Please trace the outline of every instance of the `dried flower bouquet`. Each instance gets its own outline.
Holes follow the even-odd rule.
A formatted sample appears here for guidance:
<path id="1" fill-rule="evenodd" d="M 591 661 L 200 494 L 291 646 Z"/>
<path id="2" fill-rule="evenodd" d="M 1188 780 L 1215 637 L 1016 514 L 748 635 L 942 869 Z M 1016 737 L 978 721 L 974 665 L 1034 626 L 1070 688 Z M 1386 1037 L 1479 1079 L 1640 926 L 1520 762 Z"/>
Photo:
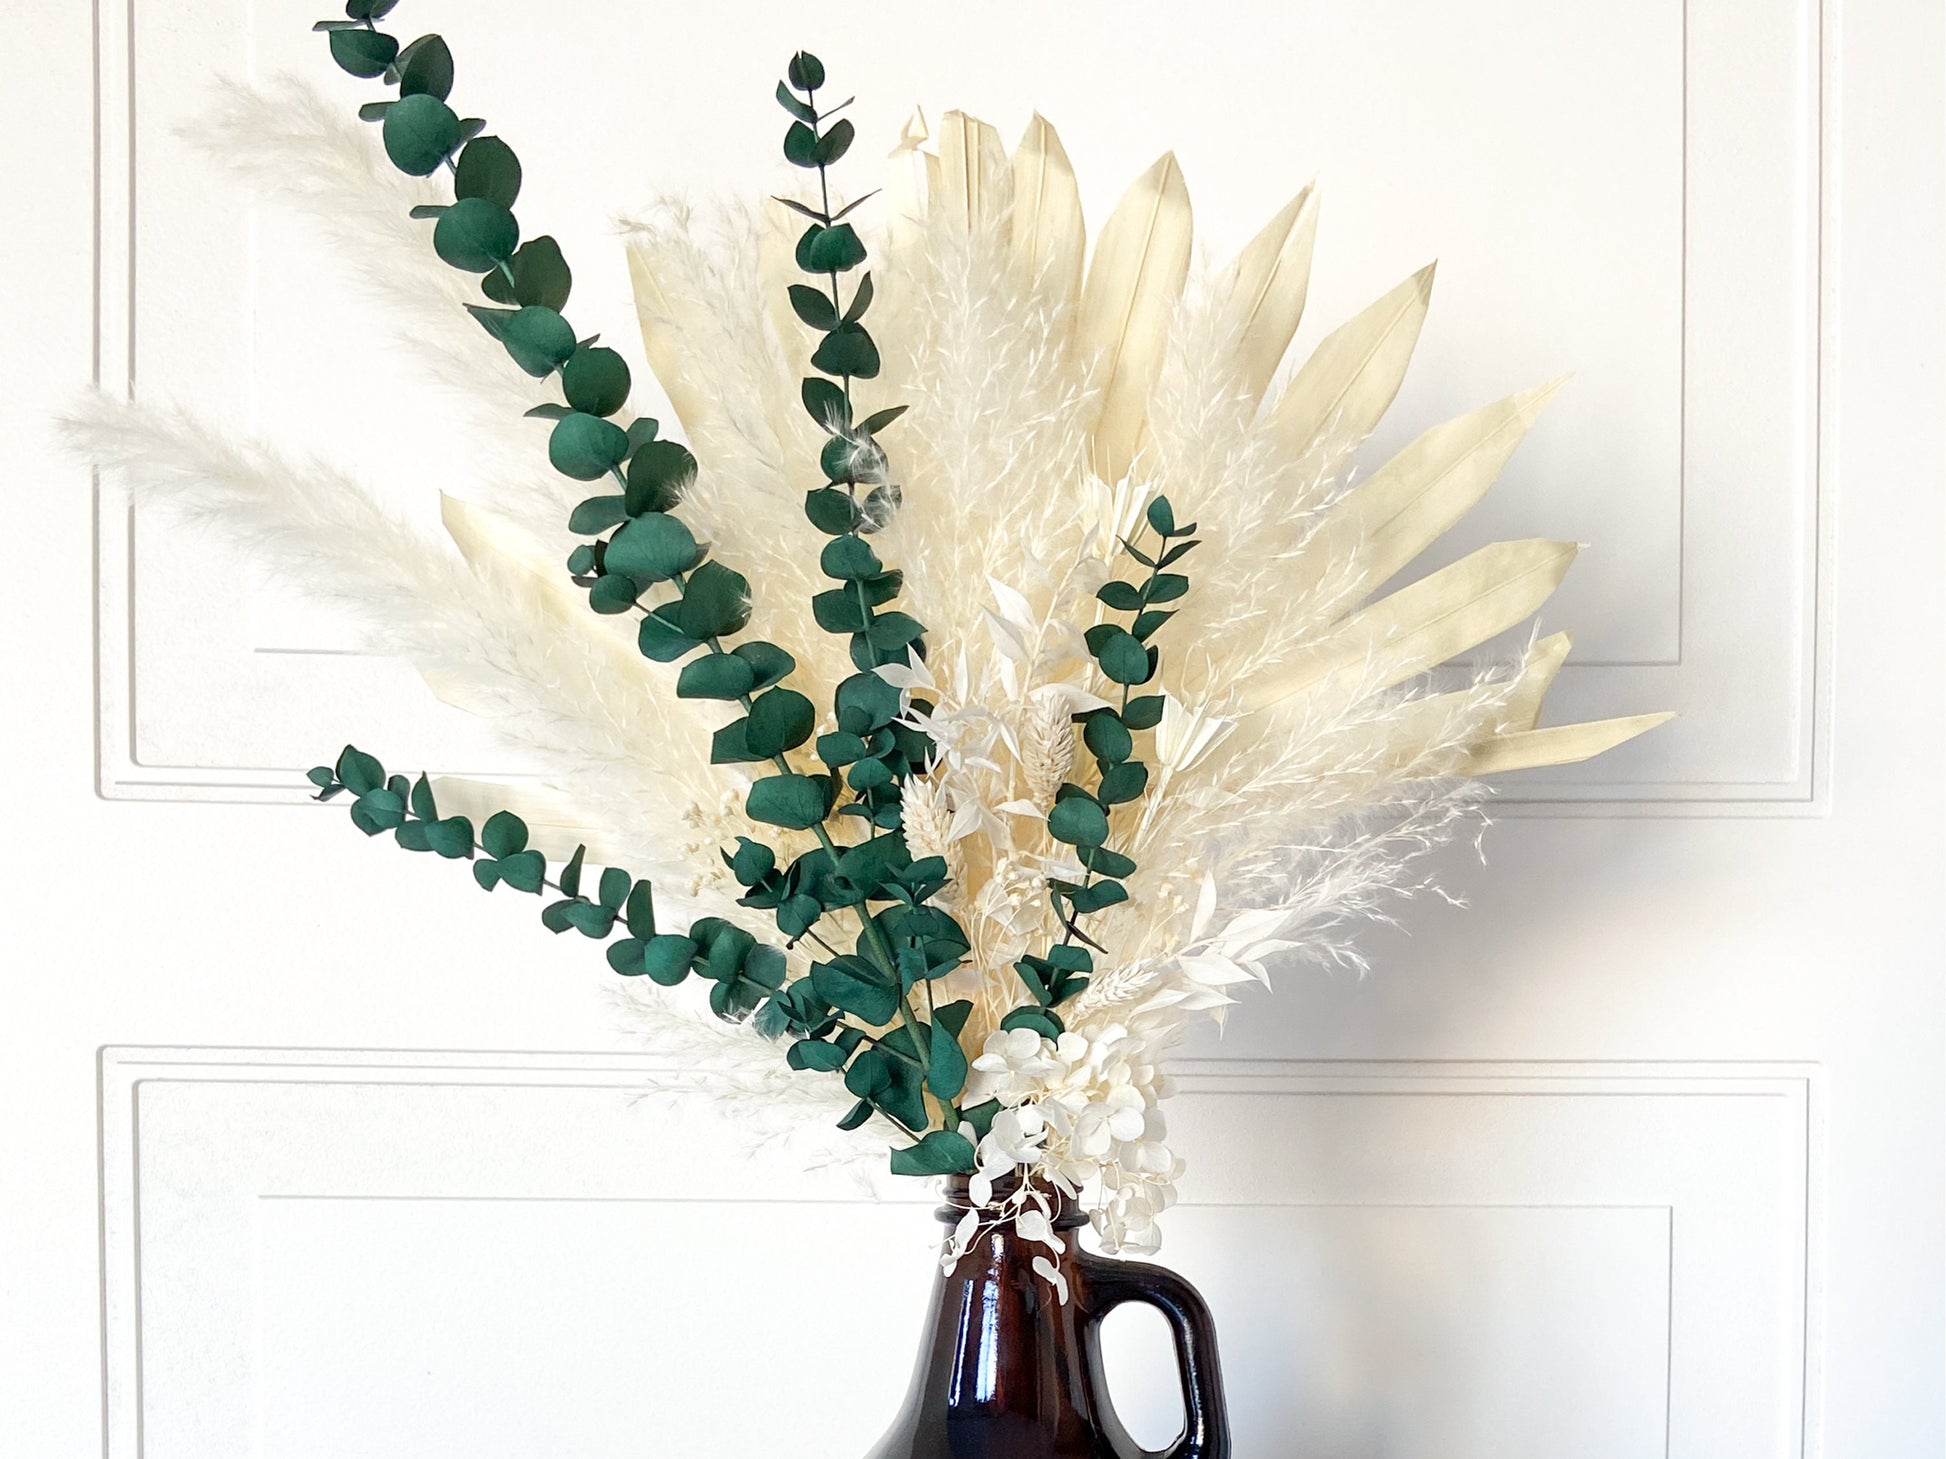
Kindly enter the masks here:
<path id="1" fill-rule="evenodd" d="M 666 1037 L 737 1072 L 725 1094 L 843 1113 L 838 1124 L 891 1138 L 895 1173 L 971 1175 L 975 1202 L 956 1239 L 1001 1216 L 1057 1250 L 1047 1193 L 1084 1191 L 1108 1248 L 1149 1252 L 1182 1168 L 1163 1121 L 1170 1044 L 1282 957 L 1354 965 L 1353 927 L 1422 882 L 1414 858 L 1479 814 L 1477 776 L 1596 755 L 1665 716 L 1541 729 L 1541 700 L 1569 648 L 1564 633 L 1535 639 L 1517 659 L 1435 685 L 1428 673 L 1532 615 L 1564 575 L 1572 544 L 1504 542 L 1374 597 L 1485 493 L 1552 390 L 1530 390 L 1433 428 L 1354 485 L 1348 458 L 1393 400 L 1426 312 L 1433 270 L 1420 271 L 1332 334 L 1278 387 L 1306 295 L 1317 199 L 1301 191 L 1225 270 L 1191 284 L 1190 201 L 1171 155 L 1139 178 L 1087 248 L 1076 178 L 1054 129 L 1037 116 L 1010 155 L 987 124 L 949 112 L 934 152 L 921 124 L 902 139 L 871 246 L 830 174 L 855 138 L 815 56 L 796 54 L 776 92 L 801 190 L 705 227 L 673 204 L 627 230 L 644 347 L 685 439 L 626 411 L 632 375 L 622 355 L 569 326 L 570 270 L 556 241 L 515 221 L 522 167 L 509 145 L 449 106 L 454 64 L 437 35 L 402 45 L 377 27 L 391 0 L 353 0 L 324 30 L 339 66 L 397 89 L 364 108 L 390 162 L 316 97 L 232 91 L 216 132 L 245 176 L 283 180 L 299 155 L 310 202 L 412 323 L 408 334 L 527 451 L 545 446 L 554 477 L 515 476 L 443 511 L 457 559 L 396 524 L 357 482 L 145 409 L 100 403 L 73 427 L 99 461 L 227 525 L 369 619 L 375 643 L 413 659 L 443 696 L 485 715 L 549 767 L 545 791 L 398 776 L 353 747 L 310 777 L 366 834 L 469 863 L 479 885 L 541 896 L 543 925 L 602 941 L 615 973 L 665 986 L 703 980 L 716 1033 L 673 997 L 652 1000 Z"/>

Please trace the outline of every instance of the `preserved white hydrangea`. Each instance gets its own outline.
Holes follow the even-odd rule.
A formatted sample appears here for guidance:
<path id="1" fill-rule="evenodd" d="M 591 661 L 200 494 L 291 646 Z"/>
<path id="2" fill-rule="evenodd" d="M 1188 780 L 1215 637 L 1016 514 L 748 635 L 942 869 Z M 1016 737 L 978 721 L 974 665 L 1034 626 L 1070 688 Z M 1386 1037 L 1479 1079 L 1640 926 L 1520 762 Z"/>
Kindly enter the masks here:
<path id="1" fill-rule="evenodd" d="M 978 1168 L 968 1188 L 976 1210 L 961 1222 L 947 1246 L 948 1263 L 966 1251 L 984 1213 L 992 1219 L 1013 1219 L 1022 1238 L 1066 1249 L 1049 1222 L 1048 1191 L 1082 1199 L 1103 1246 L 1108 1252 L 1154 1252 L 1160 1245 L 1158 1218 L 1175 1200 L 1174 1185 L 1184 1165 L 1167 1144 L 1167 1126 L 1161 1103 L 1175 1091 L 1148 1040 L 1118 1022 L 1104 1022 L 1076 1028 L 1052 1040 L 1025 1028 L 992 1032 L 972 1066 L 965 1098 L 969 1105 L 996 1099 L 1002 1106 L 977 1144 Z M 1020 1175 L 1020 1186 L 997 1203 L 993 1192 L 1000 1181 Z"/>

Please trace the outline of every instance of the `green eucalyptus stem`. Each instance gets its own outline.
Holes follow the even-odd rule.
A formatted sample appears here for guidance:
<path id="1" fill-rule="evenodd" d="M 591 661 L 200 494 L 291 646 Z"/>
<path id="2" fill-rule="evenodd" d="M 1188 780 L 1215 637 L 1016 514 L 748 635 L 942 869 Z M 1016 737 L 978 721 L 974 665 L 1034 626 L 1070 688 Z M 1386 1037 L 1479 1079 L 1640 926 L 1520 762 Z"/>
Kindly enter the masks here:
<path id="1" fill-rule="evenodd" d="M 957 1083 L 934 1088 L 929 1027 L 918 1020 L 900 958 L 921 955 L 925 982 L 959 964 L 940 947 L 965 946 L 963 928 L 926 903 L 938 888 L 930 863 L 895 859 L 884 848 L 899 826 L 898 788 L 923 756 L 923 736 L 896 724 L 872 668 L 923 651 L 923 626 L 905 614 L 875 612 L 900 586 L 862 540 L 898 500 L 873 437 L 899 410 L 852 420 L 852 379 L 877 375 L 877 347 L 857 320 L 871 301 L 868 274 L 845 310 L 838 276 L 864 259 L 855 231 L 832 213 L 826 167 L 850 146 L 852 126 L 778 91 L 787 108 L 814 125 L 793 129 L 785 153 L 819 170 L 822 207 L 811 246 L 830 291 L 818 316 L 830 325 L 815 365 L 841 383 L 806 382 L 805 404 L 836 439 L 829 458 L 845 521 L 834 533 L 828 504 L 806 513 L 838 541 L 821 564 L 842 586 L 859 675 L 839 688 L 839 737 L 825 778 L 794 772 L 785 754 L 812 737 L 816 711 L 784 682 L 796 665 L 783 649 L 755 638 L 724 648 L 749 622 L 749 581 L 709 556 L 675 514 L 696 460 L 679 444 L 659 440 L 654 420 L 610 421 L 628 399 L 631 372 L 619 353 L 577 336 L 563 314 L 572 276 L 552 237 L 523 238 L 513 211 L 522 173 L 512 148 L 445 104 L 453 82 L 452 56 L 441 37 L 425 35 L 404 48 L 375 26 L 397 0 L 345 0 L 346 20 L 319 23 L 342 70 L 396 86 L 397 98 L 360 107 L 361 118 L 380 123 L 387 157 L 410 176 L 451 175 L 453 202 L 412 209 L 433 222 L 432 245 L 443 261 L 475 276 L 491 306 L 467 307 L 528 375 L 558 382 L 565 402 L 529 411 L 554 421 L 547 448 L 555 469 L 578 481 L 615 480 L 621 494 L 582 501 L 569 524 L 586 542 L 569 557 L 569 570 L 597 613 L 639 612 L 638 648 L 658 663 L 685 659 L 678 695 L 735 702 L 744 716 L 717 733 L 711 760 L 770 766 L 750 787 L 744 809 L 754 822 L 812 832 L 820 848 L 778 869 L 775 849 L 745 838 L 725 858 L 746 890 L 742 905 L 771 908 L 790 942 L 807 935 L 833 956 L 809 977 L 788 982 L 783 951 L 720 918 L 698 918 L 684 936 L 655 930 L 651 889 L 615 867 L 602 873 L 600 902 L 579 895 L 582 847 L 552 880 L 518 817 L 498 812 L 481 833 L 492 860 L 474 863 L 480 885 L 562 893 L 542 914 L 549 928 L 606 937 L 624 920 L 633 934 L 607 950 L 614 970 L 674 986 L 694 972 L 716 983 L 710 1004 L 725 1019 L 759 1015 L 768 1034 L 792 1033 L 792 1067 L 863 1071 L 837 1030 L 849 1000 L 876 1013 L 892 1008 L 910 1052 L 870 1037 L 871 1076 L 846 1129 L 877 1113 L 901 1130 L 921 1129 L 917 1147 L 893 1153 L 893 1170 L 917 1175 L 971 1169 L 972 1148 L 958 1133 Z M 472 859 L 477 845 L 465 818 L 438 819 L 428 782 L 386 781 L 378 761 L 348 747 L 337 764 L 312 771 L 322 799 L 350 789 L 353 819 L 368 835 L 391 829 L 406 848 Z M 814 928 L 824 916 L 848 905 L 859 910 L 858 952 L 840 955 Z M 841 848 L 826 823 L 834 812 L 863 815 L 880 834 Z M 789 83 L 813 98 L 824 69 L 803 52 L 792 60 Z M 930 1090 L 946 1114 L 949 1128 L 935 1131 L 924 1098 Z M 644 595 L 658 581 L 672 584 L 679 597 L 657 604 Z M 906 1065 L 921 1071 L 917 1090 L 885 1072 Z M 936 1025 L 965 1002 L 934 1009 L 929 983 L 927 1005 Z M 870 773 L 848 747 L 869 737 Z M 875 967 L 884 984 L 856 981 Z M 904 904 L 874 915 L 872 901 Z M 837 805 L 846 782 L 858 800 Z M 812 407 L 829 399 L 834 420 Z M 860 485 L 881 481 L 862 502 Z"/>

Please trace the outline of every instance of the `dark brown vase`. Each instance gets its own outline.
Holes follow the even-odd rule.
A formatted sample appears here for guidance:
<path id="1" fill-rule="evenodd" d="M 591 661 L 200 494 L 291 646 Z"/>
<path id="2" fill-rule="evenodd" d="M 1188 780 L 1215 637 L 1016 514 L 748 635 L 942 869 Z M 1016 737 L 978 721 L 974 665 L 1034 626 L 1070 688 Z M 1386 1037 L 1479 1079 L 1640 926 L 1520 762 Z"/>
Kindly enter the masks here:
<path id="1" fill-rule="evenodd" d="M 1205 1302 L 1188 1282 L 1163 1267 L 1104 1258 L 1080 1250 L 1074 1231 L 1085 1222 L 1071 1199 L 1060 1202 L 1054 1227 L 1070 1235 L 1056 1265 L 1069 1284 L 1066 1304 L 1031 1266 L 1035 1254 L 1055 1258 L 1047 1246 L 1022 1241 L 1009 1221 L 983 1228 L 967 1252 L 937 1281 L 912 1384 L 897 1420 L 868 1459 L 1230 1459 L 1231 1447 L 1213 1326 Z M 1159 1451 L 1144 1449 L 1129 1436 L 1109 1405 L 1100 1344 L 1100 1324 L 1110 1310 L 1132 1300 L 1161 1309 L 1173 1329 L 1185 1407 L 1185 1429 L 1176 1442 Z M 937 1216 L 951 1226 L 968 1210 L 967 1179 L 954 1177 Z"/>

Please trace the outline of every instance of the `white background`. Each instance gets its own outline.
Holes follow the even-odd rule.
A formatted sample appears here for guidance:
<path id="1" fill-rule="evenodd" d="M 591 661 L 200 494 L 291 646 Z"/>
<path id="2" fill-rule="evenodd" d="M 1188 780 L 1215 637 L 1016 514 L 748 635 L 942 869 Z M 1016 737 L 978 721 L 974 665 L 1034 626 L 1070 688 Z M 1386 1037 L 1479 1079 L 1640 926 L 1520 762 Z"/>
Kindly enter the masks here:
<path id="1" fill-rule="evenodd" d="M 1369 943 L 1377 971 L 1363 982 L 1293 971 L 1198 1052 L 1181 1113 L 1193 1168 L 1167 1253 L 1217 1304 L 1246 1455 L 1934 1456 L 1942 1449 L 1941 32 L 1936 6 L 1878 3 L 1200 5 L 736 7 L 732 16 L 411 0 L 399 23 L 449 34 L 463 90 L 522 150 L 532 208 L 568 245 L 583 315 L 627 337 L 625 283 L 602 220 L 663 188 L 766 187 L 776 131 L 767 80 L 793 44 L 811 44 L 860 91 L 861 159 L 886 147 L 910 102 L 981 111 L 1012 136 L 1036 105 L 1063 129 L 1092 219 L 1165 146 L 1183 159 L 1205 248 L 1220 260 L 1313 172 L 1326 196 L 1306 343 L 1437 252 L 1442 271 L 1420 356 L 1384 440 L 1570 368 L 1576 379 L 1469 531 L 1595 541 L 1547 621 L 1579 631 L 1561 712 L 1681 708 L 1679 724 L 1595 769 L 1523 783 L 1480 866 L 1450 860 L 1469 911 L 1422 905 Z M 283 213 L 236 193 L 175 138 L 211 74 L 302 66 L 355 104 L 285 5 L 132 1 L 101 13 L 67 2 L 7 16 L 4 434 L 4 762 L 11 775 L 0 1006 L 0 1456 L 622 1455 L 861 1452 L 901 1386 L 926 1275 L 924 1206 L 880 1206 L 832 1179 L 720 1157 L 707 1120 L 626 1103 L 639 1066 L 602 995 L 603 967 L 441 866 L 384 854 L 279 787 L 346 737 L 476 770 L 503 764 L 386 665 L 308 650 L 342 640 L 211 542 L 125 512 L 52 448 L 47 420 L 91 376 L 367 464 L 418 450 L 411 412 L 368 399 L 406 377 L 349 282 Z M 812 1281 L 844 1297 L 816 1326 L 752 1251 L 795 1232 L 826 1259 Z M 1153 1429 L 1167 1413 L 1131 1379 L 1127 1404 Z"/>

